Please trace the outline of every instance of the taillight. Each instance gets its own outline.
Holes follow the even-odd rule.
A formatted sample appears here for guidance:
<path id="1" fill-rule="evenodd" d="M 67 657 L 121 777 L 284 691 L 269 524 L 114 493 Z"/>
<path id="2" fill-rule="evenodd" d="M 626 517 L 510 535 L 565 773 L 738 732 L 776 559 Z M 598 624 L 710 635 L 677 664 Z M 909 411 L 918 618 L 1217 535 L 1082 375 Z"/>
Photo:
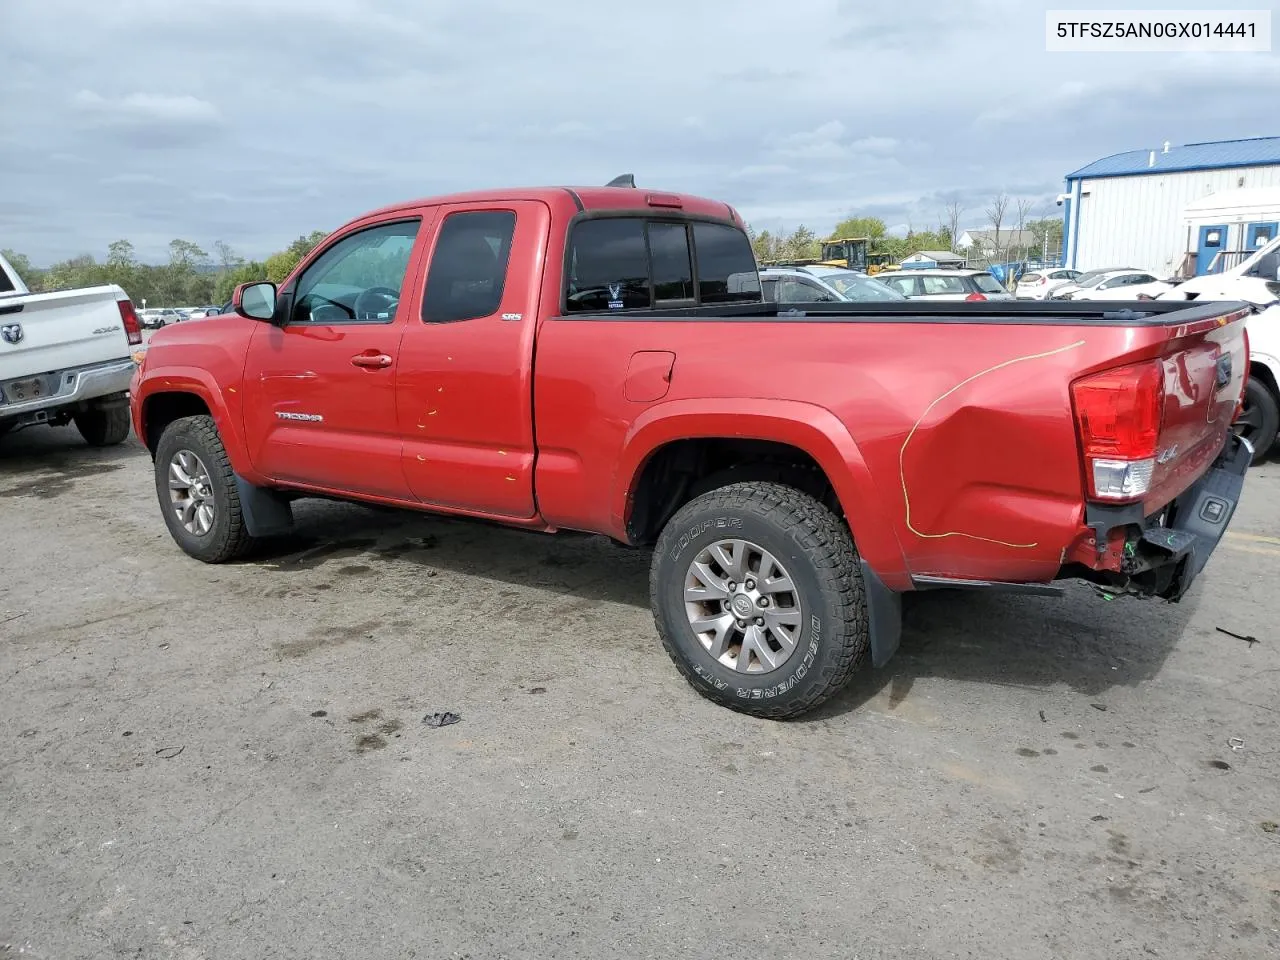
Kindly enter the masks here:
<path id="1" fill-rule="evenodd" d="M 1090 498 L 1111 501 L 1139 500 L 1150 490 L 1162 423 L 1164 401 L 1163 368 L 1158 360 L 1104 371 L 1073 382 L 1071 387 Z"/>
<path id="2" fill-rule="evenodd" d="M 975 292 L 965 297 L 965 301 L 984 301 L 988 299 L 983 293 Z"/>
<path id="3" fill-rule="evenodd" d="M 138 345 L 142 343 L 142 334 L 139 320 L 132 302 L 126 298 L 117 301 L 122 322 L 130 345 Z"/>

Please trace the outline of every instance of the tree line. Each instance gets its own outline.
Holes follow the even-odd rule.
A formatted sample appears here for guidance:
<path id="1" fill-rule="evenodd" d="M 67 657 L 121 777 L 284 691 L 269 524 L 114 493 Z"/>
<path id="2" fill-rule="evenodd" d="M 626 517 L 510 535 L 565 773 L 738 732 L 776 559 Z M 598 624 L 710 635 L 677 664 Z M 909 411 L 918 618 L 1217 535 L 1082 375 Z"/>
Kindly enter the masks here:
<path id="1" fill-rule="evenodd" d="M 260 261 L 244 259 L 223 241 L 216 241 L 212 255 L 193 242 L 181 239 L 172 240 L 168 246 L 168 261 L 161 264 L 146 264 L 138 261 L 131 241 L 121 239 L 109 244 L 105 261 L 99 262 L 91 254 L 84 254 L 61 261 L 43 269 L 34 267 L 26 255 L 7 249 L 0 251 L 32 292 L 48 292 L 107 284 L 118 284 L 140 308 L 144 299 L 148 307 L 197 306 L 226 303 L 238 284 L 259 280 L 283 281 L 302 258 L 328 235 L 326 231 L 316 230 L 295 240 L 286 248 Z"/>
<path id="2" fill-rule="evenodd" d="M 947 251 L 976 258 L 1015 261 L 1037 256 L 1046 248 L 1052 256 L 1059 252 L 1062 239 L 1062 220 L 1054 217 L 1031 218 L 1032 202 L 1021 197 L 1014 200 L 1002 193 L 995 196 L 983 211 L 984 229 L 991 235 L 992 249 L 959 249 L 959 242 L 965 231 L 960 227 L 967 211 L 958 203 L 948 203 L 933 230 L 915 230 L 909 227 L 906 236 L 889 235 L 884 220 L 874 217 L 850 217 L 838 223 L 826 239 L 867 238 L 869 254 L 887 256 L 893 263 L 922 250 Z M 820 259 L 822 239 L 802 223 L 790 232 L 756 231 L 747 226 L 757 260 Z M 1033 243 L 1024 242 L 1029 232 Z"/>

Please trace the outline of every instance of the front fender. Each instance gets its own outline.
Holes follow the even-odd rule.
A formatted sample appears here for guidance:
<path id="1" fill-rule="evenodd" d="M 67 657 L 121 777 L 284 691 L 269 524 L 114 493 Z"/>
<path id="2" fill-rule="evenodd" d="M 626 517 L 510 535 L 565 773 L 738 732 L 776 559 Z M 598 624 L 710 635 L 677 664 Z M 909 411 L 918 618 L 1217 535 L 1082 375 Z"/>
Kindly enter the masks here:
<path id="1" fill-rule="evenodd" d="M 201 368 L 185 366 L 168 366 L 157 369 L 141 371 L 131 392 L 131 411 L 136 435 L 146 441 L 149 401 L 162 394 L 188 394 L 199 398 L 209 410 L 221 437 L 233 470 L 250 482 L 259 482 L 251 466 L 243 433 L 239 391 L 234 386 L 220 387 L 210 372 Z"/>
<path id="2" fill-rule="evenodd" d="M 804 451 L 817 462 L 831 483 L 847 519 L 860 556 L 891 589 L 905 590 L 911 587 L 902 547 L 888 518 L 892 516 L 853 437 L 838 418 L 823 407 L 799 401 L 768 399 L 715 398 L 675 400 L 651 406 L 634 421 L 624 440 L 611 493 L 611 510 L 615 527 L 625 529 L 641 474 L 648 460 L 663 446 L 674 441 L 705 438 L 740 438 L 784 443 Z"/>

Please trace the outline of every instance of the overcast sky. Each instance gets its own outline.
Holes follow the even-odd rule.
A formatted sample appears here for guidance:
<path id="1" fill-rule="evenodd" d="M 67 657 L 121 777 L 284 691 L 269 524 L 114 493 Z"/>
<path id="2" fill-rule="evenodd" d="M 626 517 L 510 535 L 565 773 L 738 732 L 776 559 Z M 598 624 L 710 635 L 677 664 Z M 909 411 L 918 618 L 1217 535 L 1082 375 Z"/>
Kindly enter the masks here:
<path id="1" fill-rule="evenodd" d="M 998 190 L 1036 200 L 1038 212 L 1049 213 L 1066 173 L 1104 155 L 1161 144 L 1279 134 L 1280 64 L 1275 55 L 1049 54 L 1044 51 L 1044 9 L 1109 5 L 1025 0 L 941 0 L 932 4 L 814 0 L 798 5 L 769 0 L 472 0 L 0 0 L 0 245 L 26 252 L 37 265 L 86 251 L 101 258 L 112 239 L 130 238 L 145 259 L 160 260 L 169 239 L 225 240 L 245 255 L 261 257 L 311 229 L 333 227 L 375 205 L 461 189 L 549 183 L 592 184 L 632 171 L 641 185 L 706 194 L 733 203 L 756 228 L 789 229 L 802 222 L 822 233 L 850 213 L 881 216 L 894 229 L 935 227 L 949 197 L 969 208 L 961 227 L 984 227 L 986 200 Z M 1126 0 L 1125 8 L 1179 5 Z"/>

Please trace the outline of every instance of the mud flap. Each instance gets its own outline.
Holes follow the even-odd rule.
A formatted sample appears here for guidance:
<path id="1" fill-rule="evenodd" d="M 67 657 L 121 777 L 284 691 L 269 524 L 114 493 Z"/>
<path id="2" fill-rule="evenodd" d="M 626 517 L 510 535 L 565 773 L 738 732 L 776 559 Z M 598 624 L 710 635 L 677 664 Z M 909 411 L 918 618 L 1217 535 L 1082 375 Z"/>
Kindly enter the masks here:
<path id="1" fill-rule="evenodd" d="M 886 665 L 897 650 L 900 643 L 902 630 L 902 615 L 901 596 L 887 587 L 865 561 L 859 559 L 866 601 L 869 625 L 872 664 L 876 669 Z"/>
<path id="2" fill-rule="evenodd" d="M 235 480 L 246 529 L 250 536 L 257 537 L 277 536 L 290 532 L 293 528 L 293 519 L 291 503 L 276 492 L 250 484 L 236 473 Z"/>

